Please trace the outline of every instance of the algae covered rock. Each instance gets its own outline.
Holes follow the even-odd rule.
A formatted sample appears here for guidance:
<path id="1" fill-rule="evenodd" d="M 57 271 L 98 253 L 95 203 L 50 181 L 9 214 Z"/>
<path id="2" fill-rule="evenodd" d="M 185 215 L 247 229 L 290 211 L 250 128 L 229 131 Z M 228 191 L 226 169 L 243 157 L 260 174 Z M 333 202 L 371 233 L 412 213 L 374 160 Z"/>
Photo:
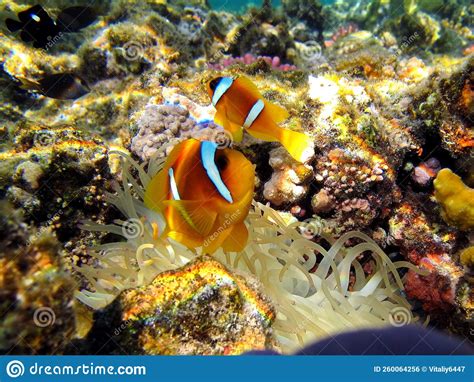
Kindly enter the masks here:
<path id="1" fill-rule="evenodd" d="M 75 333 L 74 291 L 78 287 L 70 275 L 65 271 L 59 255 L 60 245 L 52 233 L 46 230 L 36 235 L 30 235 L 18 212 L 3 202 L 0 206 L 0 246 L 2 250 L 0 254 L 0 353 L 19 354 L 61 354 Z"/>
<path id="2" fill-rule="evenodd" d="M 275 316 L 272 306 L 266 297 L 261 293 L 257 282 L 229 272 L 223 265 L 210 257 L 206 256 L 196 259 L 180 269 L 159 274 L 150 285 L 124 291 L 111 306 L 99 315 L 95 328 L 90 332 L 90 338 L 101 342 L 104 330 L 117 346 L 110 344 L 111 348 L 102 350 L 106 352 L 119 353 L 124 352 L 136 354 L 238 354 L 255 349 L 273 348 L 275 344 L 272 335 L 271 326 Z"/>

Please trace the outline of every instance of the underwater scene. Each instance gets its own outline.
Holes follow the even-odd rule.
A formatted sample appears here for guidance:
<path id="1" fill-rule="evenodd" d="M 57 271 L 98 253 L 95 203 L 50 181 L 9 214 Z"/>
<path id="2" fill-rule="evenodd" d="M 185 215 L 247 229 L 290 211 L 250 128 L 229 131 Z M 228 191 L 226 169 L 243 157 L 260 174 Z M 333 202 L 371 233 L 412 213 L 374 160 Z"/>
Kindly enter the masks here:
<path id="1" fill-rule="evenodd" d="M 0 0 L 0 354 L 208 355 L 277 354 L 473 354 L 474 320 L 474 4 L 468 0 L 283 0 L 279 1 L 159 0 Z"/>

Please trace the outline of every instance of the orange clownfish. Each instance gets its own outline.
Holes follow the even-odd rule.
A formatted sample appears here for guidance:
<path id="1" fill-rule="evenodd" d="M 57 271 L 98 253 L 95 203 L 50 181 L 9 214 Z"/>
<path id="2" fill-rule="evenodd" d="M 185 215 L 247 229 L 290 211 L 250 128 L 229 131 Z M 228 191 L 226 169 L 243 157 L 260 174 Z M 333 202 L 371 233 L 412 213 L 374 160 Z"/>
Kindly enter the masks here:
<path id="1" fill-rule="evenodd" d="M 241 142 L 244 130 L 256 138 L 271 142 L 278 141 L 283 145 L 293 158 L 300 162 L 306 162 L 314 153 L 313 141 L 305 134 L 282 128 L 278 124 L 288 118 L 289 114 L 284 108 L 264 100 L 257 88 L 248 78 L 242 77 L 235 78 L 229 77 L 219 77 L 209 81 L 207 89 L 213 105 L 216 109 L 215 123 L 222 126 L 231 133 L 234 141 Z"/>
<path id="2" fill-rule="evenodd" d="M 162 169 L 150 182 L 145 191 L 145 205 L 150 209 L 161 213 L 167 222 L 163 234 L 191 248 L 203 247 L 203 252 L 211 254 L 221 247 L 227 252 L 238 252 L 244 248 L 248 239 L 248 233 L 244 220 L 248 214 L 253 197 L 255 176 L 254 167 L 240 152 L 229 148 L 219 149 L 215 142 L 188 139 L 175 146 L 169 155 Z"/>

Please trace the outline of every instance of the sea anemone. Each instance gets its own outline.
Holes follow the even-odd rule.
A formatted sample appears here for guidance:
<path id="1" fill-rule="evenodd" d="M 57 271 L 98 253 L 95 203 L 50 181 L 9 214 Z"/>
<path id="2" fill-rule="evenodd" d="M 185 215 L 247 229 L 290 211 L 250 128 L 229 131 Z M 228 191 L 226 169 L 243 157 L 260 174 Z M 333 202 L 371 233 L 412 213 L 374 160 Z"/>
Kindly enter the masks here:
<path id="1" fill-rule="evenodd" d="M 254 202 L 246 221 L 249 232 L 249 242 L 241 253 L 223 253 L 221 249 L 213 255 L 231 271 L 241 274 L 251 274 L 260 280 L 263 290 L 272 301 L 277 313 L 273 328 L 276 337 L 283 351 L 290 352 L 312 341 L 349 329 L 389 325 L 400 325 L 400 311 L 403 316 L 401 325 L 413 321 L 409 304 L 401 294 L 403 285 L 397 269 L 405 267 L 417 270 L 412 264 L 405 262 L 392 262 L 373 240 L 363 233 L 355 231 L 346 233 L 337 240 L 324 236 L 331 248 L 327 249 L 302 235 L 300 222 L 274 210 L 269 206 Z M 144 190 L 152 177 L 164 162 L 156 156 L 150 161 L 147 170 L 124 153 L 117 153 L 121 156 L 122 170 L 122 185 L 116 195 L 108 195 L 108 202 L 116 206 L 128 220 L 109 225 L 101 225 L 90 222 L 85 223 L 83 229 L 113 233 L 124 237 L 126 241 L 104 244 L 95 249 L 92 254 L 97 260 L 94 266 L 83 266 L 78 269 L 89 281 L 93 291 L 83 290 L 76 293 L 79 300 L 95 309 L 102 308 L 111 302 L 122 290 L 148 284 L 161 272 L 178 268 L 201 254 L 200 250 L 192 251 L 178 243 L 156 235 L 163 223 L 161 216 L 146 208 L 143 203 Z M 359 260 L 361 253 L 372 253 L 376 266 L 370 277 L 366 276 Z M 352 246 L 345 245 L 351 239 L 359 243 Z M 131 173 L 138 173 L 136 180 Z"/>

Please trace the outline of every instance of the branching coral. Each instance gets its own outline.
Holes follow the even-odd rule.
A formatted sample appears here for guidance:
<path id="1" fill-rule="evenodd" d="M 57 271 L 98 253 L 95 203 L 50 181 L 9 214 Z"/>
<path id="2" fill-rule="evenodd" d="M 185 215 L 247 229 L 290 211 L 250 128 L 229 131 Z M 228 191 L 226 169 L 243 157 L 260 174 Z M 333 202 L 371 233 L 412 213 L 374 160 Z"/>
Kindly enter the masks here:
<path id="1" fill-rule="evenodd" d="M 337 240 L 325 236 L 331 247 L 327 250 L 321 245 L 304 238 L 299 230 L 300 223 L 293 219 L 289 220 L 268 206 L 255 202 L 246 222 L 249 229 L 249 241 L 245 249 L 239 253 L 226 254 L 219 250 L 214 257 L 232 271 L 255 275 L 262 284 L 265 292 L 273 302 L 277 313 L 273 328 L 277 338 L 283 350 L 290 351 L 317 338 L 356 327 L 383 326 L 393 321 L 400 310 L 404 312 L 409 322 L 412 318 L 408 302 L 399 294 L 403 286 L 397 271 L 400 267 L 416 268 L 407 262 L 392 263 L 386 254 L 367 235 L 354 231 L 346 233 Z M 157 221 L 160 226 L 160 217 L 145 208 L 142 201 L 145 187 L 163 162 L 151 159 L 148 171 L 128 157 L 122 156 L 123 173 L 122 188 L 115 196 L 109 196 L 109 202 L 119 208 L 129 221 L 119 221 L 112 225 L 85 224 L 84 228 L 95 231 L 110 232 L 125 237 L 128 241 L 105 244 L 99 247 L 94 255 L 98 261 L 98 267 L 83 266 L 80 270 L 89 281 L 94 291 L 83 290 L 76 295 L 80 301 L 94 308 L 100 308 L 111 302 L 121 290 L 149 284 L 158 273 L 181 267 L 200 254 L 199 250 L 195 253 L 174 242 L 157 237 Z M 363 253 L 371 253 L 377 265 L 370 277 L 365 276 L 359 257 Z M 133 170 L 139 173 L 139 182 L 130 175 Z M 347 246 L 349 240 L 360 244 Z"/>

